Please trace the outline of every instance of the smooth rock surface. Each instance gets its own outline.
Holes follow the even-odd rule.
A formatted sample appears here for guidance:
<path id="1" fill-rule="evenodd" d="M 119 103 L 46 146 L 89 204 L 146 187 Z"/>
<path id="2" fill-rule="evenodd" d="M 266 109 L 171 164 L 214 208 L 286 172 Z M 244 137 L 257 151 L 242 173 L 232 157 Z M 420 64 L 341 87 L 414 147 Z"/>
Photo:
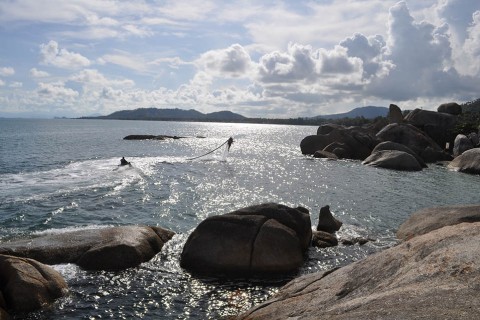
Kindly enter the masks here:
<path id="1" fill-rule="evenodd" d="M 267 203 L 241 209 L 222 215 L 210 217 L 201 222 L 188 238 L 181 255 L 181 266 L 194 273 L 205 275 L 235 277 L 253 276 L 258 277 L 274 277 L 284 274 L 295 272 L 301 265 L 304 259 L 304 254 L 310 244 L 312 235 L 310 217 L 307 210 L 303 208 L 294 208 L 272 203 Z"/>
<path id="2" fill-rule="evenodd" d="M 384 141 L 390 141 L 405 145 L 422 158 L 426 163 L 439 161 L 452 160 L 451 156 L 444 152 L 434 140 L 427 136 L 424 132 L 410 124 L 400 124 L 394 123 L 388 125 L 379 132 L 377 133 L 377 137 Z"/>
<path id="3" fill-rule="evenodd" d="M 474 148 L 464 152 L 449 163 L 448 168 L 458 171 L 466 173 L 475 174 L 480 174 L 480 148 Z"/>
<path id="4" fill-rule="evenodd" d="M 394 104 L 390 104 L 389 106 L 388 119 L 389 123 L 401 123 L 405 120 L 404 119 L 401 109 L 398 106 Z"/>
<path id="5" fill-rule="evenodd" d="M 74 263 L 87 270 L 119 270 L 136 266 L 151 259 L 175 233 L 159 227 L 139 226 L 122 226 L 117 227 L 83 230 L 43 236 L 35 238 L 9 242 L 0 243 L 0 254 L 7 254 L 15 256 L 31 258 L 46 264 Z"/>
<path id="6" fill-rule="evenodd" d="M 56 299 L 61 297 L 66 294 L 68 290 L 67 285 L 62 276 L 52 268 L 37 261 L 30 259 L 16 257 L 0 254 L 0 290 L 2 291 L 7 309 L 15 311 L 27 312 L 39 309 L 53 303 Z"/>
<path id="7" fill-rule="evenodd" d="M 400 226 L 397 232 L 397 238 L 403 240 L 407 240 L 415 236 L 421 235 L 446 226 L 454 225 L 466 222 L 480 222 L 480 204 L 478 205 L 450 206 L 427 208 L 415 212 Z"/>
<path id="8" fill-rule="evenodd" d="M 362 162 L 362 164 L 370 166 L 379 167 L 389 169 L 407 171 L 418 171 L 422 170 L 421 164 L 417 161 L 415 157 L 410 154 L 406 152 L 395 150 L 382 150 L 373 152 L 369 157 Z"/>
<path id="9" fill-rule="evenodd" d="M 453 115 L 458 115 L 462 113 L 462 108 L 458 103 L 454 102 L 449 102 L 451 103 L 444 103 L 440 105 L 437 109 L 438 112 L 445 113 Z"/>
<path id="10" fill-rule="evenodd" d="M 464 152 L 473 148 L 474 148 L 474 146 L 471 140 L 466 136 L 462 134 L 460 134 L 455 137 L 453 149 L 453 155 L 454 157 L 458 157 L 460 155 Z"/>
<path id="11" fill-rule="evenodd" d="M 387 150 L 393 150 L 402 151 L 410 154 L 415 157 L 415 158 L 421 166 L 425 168 L 427 166 L 421 157 L 420 157 L 412 150 L 408 147 L 402 144 L 390 141 L 386 141 L 380 143 L 373 149 L 372 154 L 378 151 Z"/>
<path id="12" fill-rule="evenodd" d="M 309 274 L 295 279 L 285 286 L 272 298 L 239 316 L 238 319 L 300 319 L 304 320 L 325 319 L 480 319 L 480 251 L 478 245 L 480 241 L 480 222 L 448 226 L 414 238 L 399 245 L 336 270 Z"/>

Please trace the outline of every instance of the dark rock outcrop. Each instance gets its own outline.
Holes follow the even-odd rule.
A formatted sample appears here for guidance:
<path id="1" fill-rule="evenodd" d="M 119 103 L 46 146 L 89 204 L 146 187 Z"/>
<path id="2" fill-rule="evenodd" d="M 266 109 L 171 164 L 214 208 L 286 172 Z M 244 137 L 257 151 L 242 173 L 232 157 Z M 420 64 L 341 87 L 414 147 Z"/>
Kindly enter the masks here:
<path id="1" fill-rule="evenodd" d="M 327 124 L 319 127 L 316 135 L 307 136 L 301 141 L 300 145 L 302 153 L 312 155 L 319 150 L 323 150 L 334 153 L 340 158 L 347 158 L 363 160 L 368 156 L 379 141 L 372 132 L 371 130 L 360 127 L 346 127 L 338 125 Z M 340 154 L 335 153 L 335 149 L 342 149 Z"/>
<path id="2" fill-rule="evenodd" d="M 464 152 L 473 148 L 474 148 L 474 146 L 471 140 L 466 136 L 462 134 L 458 134 L 460 135 L 457 135 L 454 141 L 453 152 L 453 156 L 456 157 L 460 155 Z"/>
<path id="3" fill-rule="evenodd" d="M 323 231 L 329 233 L 334 233 L 340 229 L 343 224 L 343 223 L 334 217 L 333 216 L 330 210 L 328 205 L 321 208 L 319 213 L 319 217 L 317 227 L 317 231 Z"/>
<path id="4" fill-rule="evenodd" d="M 454 170 L 466 173 L 475 174 L 480 174 L 480 148 L 474 148 L 464 152 L 459 156 L 449 163 L 448 167 Z"/>
<path id="5" fill-rule="evenodd" d="M 402 123 L 404 120 L 403 115 L 401 110 L 398 106 L 394 104 L 390 104 L 389 108 L 388 119 L 389 123 Z"/>
<path id="6" fill-rule="evenodd" d="M 480 222 L 448 226 L 413 238 L 399 245 L 368 257 L 342 268 L 305 275 L 295 279 L 285 286 L 272 298 L 241 315 L 236 319 L 297 319 L 310 320 L 322 318 L 330 319 L 477 319 L 479 315 L 480 296 L 478 292 L 480 273 L 480 251 L 477 246 L 480 241 Z"/>
<path id="7" fill-rule="evenodd" d="M 428 208 L 420 210 L 412 214 L 399 228 L 397 232 L 397 237 L 402 240 L 407 240 L 412 238 L 412 237 L 421 235 L 446 226 L 454 225 L 466 222 L 480 222 L 480 205 L 467 205 L 463 206 L 448 206 Z"/>
<path id="8" fill-rule="evenodd" d="M 408 171 L 418 171 L 422 170 L 421 164 L 417 161 L 415 157 L 408 153 L 403 151 L 391 150 L 383 150 L 374 152 L 366 159 L 361 163 L 369 166 L 379 167 L 388 169 Z"/>
<path id="9" fill-rule="evenodd" d="M 53 303 L 56 299 L 65 295 L 68 290 L 67 285 L 62 276 L 52 268 L 37 261 L 30 259 L 16 257 L 0 254 L 0 290 L 3 294 L 5 307 L 6 309 L 20 312 L 27 312 L 39 309 Z"/>
<path id="10" fill-rule="evenodd" d="M 458 103 L 454 102 L 449 102 L 451 103 L 445 103 L 440 105 L 437 109 L 438 112 L 443 113 L 454 115 L 460 115 L 462 112 L 462 108 Z"/>
<path id="11" fill-rule="evenodd" d="M 406 146 L 405 145 L 390 141 L 386 141 L 381 143 L 380 143 L 373 149 L 372 154 L 378 151 L 387 150 L 393 150 L 402 151 L 412 155 L 418 162 L 422 167 L 427 167 L 427 166 L 421 157 L 420 157 L 412 150 Z"/>
<path id="12" fill-rule="evenodd" d="M 326 151 L 322 150 L 318 150 L 313 154 L 314 158 L 324 158 L 328 159 L 337 160 L 338 158 L 338 156 L 331 152 Z"/>
<path id="13" fill-rule="evenodd" d="M 175 139 L 179 139 L 184 137 L 173 136 L 163 135 L 129 135 L 122 138 L 125 140 L 156 140 Z"/>
<path id="14" fill-rule="evenodd" d="M 336 236 L 334 234 L 323 231 L 320 231 L 316 230 L 318 231 L 313 231 L 312 244 L 312 246 L 322 248 L 332 247 L 338 245 L 338 240 Z"/>
<path id="15" fill-rule="evenodd" d="M 445 147 L 447 142 L 452 146 L 455 138 L 454 129 L 457 122 L 457 117 L 453 115 L 445 113 L 423 110 L 419 109 L 415 109 L 408 114 L 405 118 L 405 120 L 423 131 L 437 143 L 441 148 Z"/>
<path id="16" fill-rule="evenodd" d="M 390 124 L 377 133 L 377 137 L 383 141 L 390 141 L 405 145 L 417 154 L 427 163 L 431 162 L 451 160 L 453 158 L 441 149 L 438 144 L 425 134 L 424 132 L 410 124 L 397 124 Z"/>
<path id="17" fill-rule="evenodd" d="M 0 254 L 6 254 L 14 256 L 30 258 L 48 264 L 74 263 L 87 270 L 119 270 L 136 266 L 151 259 L 175 233 L 159 227 L 139 226 L 123 226 L 108 228 L 84 230 L 52 235 L 48 235 L 30 239 L 0 243 Z"/>
<path id="18" fill-rule="evenodd" d="M 273 277 L 294 272 L 303 264 L 304 254 L 310 244 L 312 236 L 310 216 L 306 208 L 291 208 L 283 205 L 272 203 L 266 203 L 245 208 L 222 215 L 210 217 L 201 222 L 188 238 L 181 255 L 181 266 L 194 273 L 206 275 L 237 277 L 242 276 Z"/>

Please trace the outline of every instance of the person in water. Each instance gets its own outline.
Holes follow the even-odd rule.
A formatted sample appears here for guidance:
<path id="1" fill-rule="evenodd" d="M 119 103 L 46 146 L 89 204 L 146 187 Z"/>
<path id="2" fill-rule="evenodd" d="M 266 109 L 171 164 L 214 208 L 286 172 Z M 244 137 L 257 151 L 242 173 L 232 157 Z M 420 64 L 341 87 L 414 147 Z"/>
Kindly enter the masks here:
<path id="1" fill-rule="evenodd" d="M 129 163 L 123 156 L 120 161 L 121 164 L 119 165 L 123 166 L 126 165 L 130 165 L 130 161 Z"/>

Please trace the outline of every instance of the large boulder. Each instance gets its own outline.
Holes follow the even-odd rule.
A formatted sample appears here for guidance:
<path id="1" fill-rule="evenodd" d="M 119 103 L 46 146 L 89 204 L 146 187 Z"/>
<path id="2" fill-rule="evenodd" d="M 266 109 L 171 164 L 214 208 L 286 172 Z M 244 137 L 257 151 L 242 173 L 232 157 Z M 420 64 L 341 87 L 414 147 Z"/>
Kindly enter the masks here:
<path id="1" fill-rule="evenodd" d="M 388 119 L 389 123 L 401 123 L 405 120 L 404 119 L 401 109 L 398 106 L 394 104 L 390 104 L 389 108 Z"/>
<path id="2" fill-rule="evenodd" d="M 453 152 L 453 156 L 456 157 L 460 155 L 464 152 L 473 148 L 474 148 L 474 146 L 471 140 L 466 136 L 462 134 L 458 134 L 455 139 L 454 141 Z"/>
<path id="3" fill-rule="evenodd" d="M 408 114 L 405 118 L 405 120 L 423 131 L 437 143 L 441 148 L 445 147 L 447 142 L 451 145 L 453 145 L 455 134 L 453 133 L 457 122 L 457 117 L 450 114 L 419 109 L 415 109 Z"/>
<path id="4" fill-rule="evenodd" d="M 5 300 L 6 309 L 21 312 L 27 312 L 39 309 L 53 303 L 56 299 L 61 297 L 66 294 L 68 290 L 67 285 L 62 276 L 52 268 L 37 261 L 30 259 L 16 257 L 0 254 L 0 289 Z"/>
<path id="5" fill-rule="evenodd" d="M 379 167 L 388 169 L 408 171 L 418 171 L 422 170 L 422 165 L 417 161 L 415 157 L 408 153 L 403 151 L 391 150 L 383 150 L 374 152 L 366 159 L 361 163 L 369 166 Z"/>
<path id="6" fill-rule="evenodd" d="M 465 205 L 463 206 L 448 206 L 428 208 L 420 210 L 412 214 L 399 228 L 397 232 L 397 237 L 402 240 L 408 240 L 415 236 L 421 235 L 446 226 L 454 225 L 466 222 L 480 222 L 480 205 Z"/>
<path id="7" fill-rule="evenodd" d="M 139 226 L 123 226 L 117 227 L 84 230 L 43 236 L 36 238 L 0 243 L 0 254 L 7 254 L 20 257 L 27 257 L 48 264 L 74 263 L 87 270 L 119 270 L 136 266 L 149 260 L 160 251 L 163 246 L 174 234 L 173 232 L 159 227 Z"/>
<path id="8" fill-rule="evenodd" d="M 305 275 L 293 280 L 270 299 L 237 317 L 237 319 L 300 319 L 304 320 L 327 319 L 479 319 L 480 296 L 478 292 L 480 275 L 480 251 L 477 246 L 480 241 L 480 222 L 448 226 L 414 238 L 399 245 L 373 255 L 342 268 Z"/>
<path id="9" fill-rule="evenodd" d="M 319 217 L 317 226 L 317 230 L 319 231 L 323 231 L 329 233 L 334 233 L 340 229 L 343 224 L 343 223 L 334 217 L 330 210 L 330 208 L 328 205 L 321 208 L 319 213 Z"/>
<path id="10" fill-rule="evenodd" d="M 427 163 L 432 162 L 450 160 L 453 158 L 441 149 L 438 144 L 429 137 L 422 131 L 414 126 L 409 124 L 398 124 L 394 123 L 388 125 L 379 132 L 377 133 L 377 137 L 383 141 L 390 141 L 405 145 L 417 154 Z"/>
<path id="11" fill-rule="evenodd" d="M 390 141 L 386 141 L 381 143 L 380 143 L 373 149 L 372 154 L 378 151 L 387 150 L 393 150 L 406 152 L 414 157 L 422 167 L 427 167 L 427 166 L 421 157 L 418 156 L 415 152 L 405 145 Z"/>
<path id="12" fill-rule="evenodd" d="M 340 144 L 344 150 L 342 154 L 347 154 L 349 158 L 363 160 L 370 154 L 372 150 L 379 141 L 378 140 L 370 129 L 359 127 L 346 127 L 338 125 L 327 124 L 319 127 L 316 135 L 307 136 L 301 141 L 300 145 L 302 153 L 311 155 L 320 150 L 324 150 L 334 153 L 341 158 L 342 157 L 335 153 L 333 148 L 326 149 L 326 147 L 334 143 Z"/>
<path id="13" fill-rule="evenodd" d="M 459 156 L 449 163 L 448 167 L 453 170 L 473 174 L 480 174 L 480 148 L 474 148 L 464 152 Z"/>
<path id="14" fill-rule="evenodd" d="M 291 208 L 283 205 L 272 203 L 266 203 L 245 208 L 222 215 L 210 217 L 200 223 L 188 238 L 181 255 L 181 266 L 194 273 L 206 275 L 237 277 L 245 276 L 272 277 L 294 272 L 303 264 L 304 254 L 311 242 L 312 234 L 310 217 L 307 209 L 301 208 Z"/>
<path id="15" fill-rule="evenodd" d="M 462 108 L 458 103 L 454 102 L 449 102 L 451 103 L 445 103 L 440 105 L 437 109 L 438 112 L 453 115 L 460 115 L 462 112 Z"/>

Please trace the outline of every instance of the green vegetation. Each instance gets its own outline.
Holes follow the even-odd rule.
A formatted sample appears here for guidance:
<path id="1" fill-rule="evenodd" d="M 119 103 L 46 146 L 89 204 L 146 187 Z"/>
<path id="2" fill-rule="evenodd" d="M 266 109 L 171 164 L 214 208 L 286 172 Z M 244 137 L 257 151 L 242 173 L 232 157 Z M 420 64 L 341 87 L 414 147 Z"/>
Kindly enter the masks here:
<path id="1" fill-rule="evenodd" d="M 478 132 L 480 128 L 480 98 L 475 100 L 462 104 L 462 108 L 463 112 L 462 114 L 458 116 L 457 124 L 454 130 L 455 135 L 460 134 L 468 135 L 473 132 Z"/>

